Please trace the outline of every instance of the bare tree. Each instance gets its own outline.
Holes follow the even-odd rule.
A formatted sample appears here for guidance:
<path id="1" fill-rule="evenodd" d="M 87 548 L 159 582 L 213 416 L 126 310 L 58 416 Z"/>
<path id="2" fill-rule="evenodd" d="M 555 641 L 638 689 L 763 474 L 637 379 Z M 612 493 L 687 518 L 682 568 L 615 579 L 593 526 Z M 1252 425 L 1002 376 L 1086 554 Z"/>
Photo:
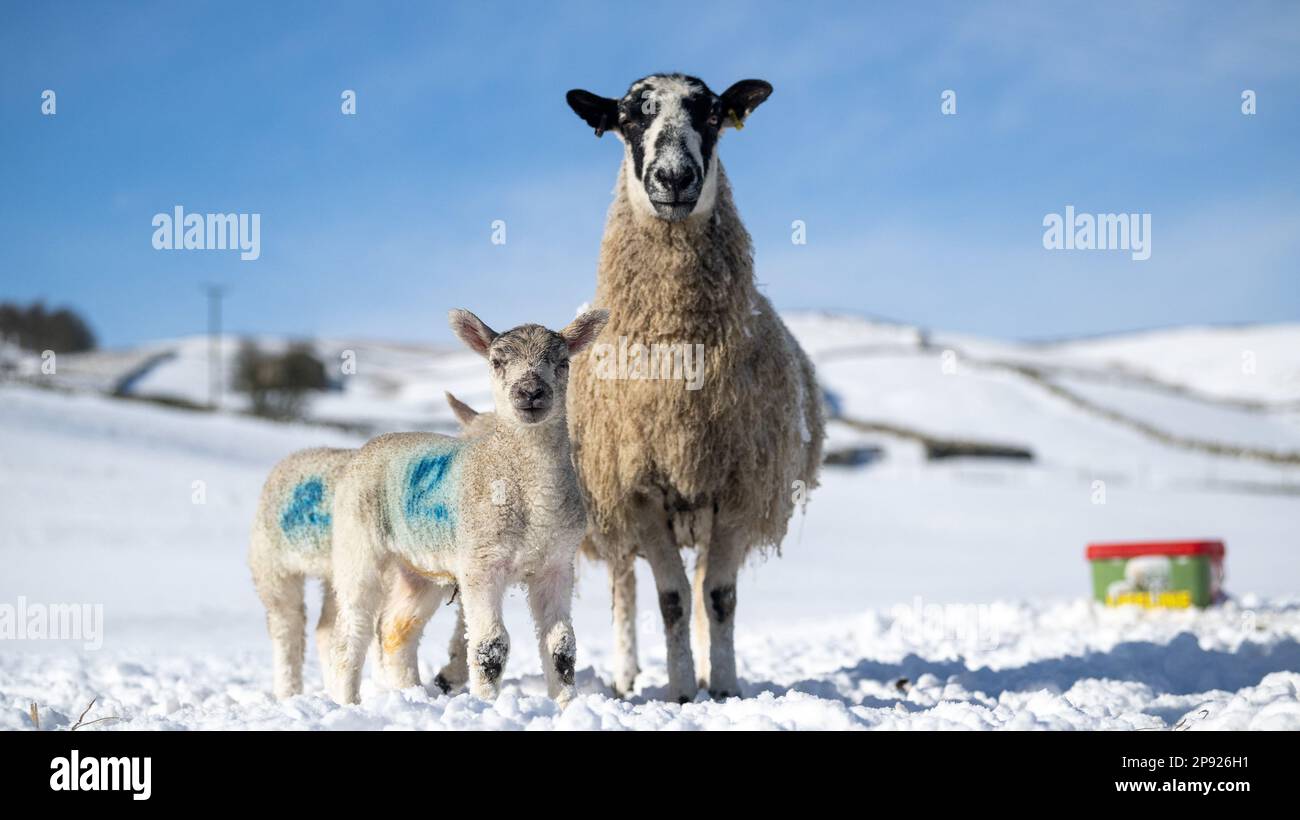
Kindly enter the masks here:
<path id="1" fill-rule="evenodd" d="M 329 384 L 324 365 L 305 344 L 294 344 L 281 354 L 262 350 L 251 340 L 245 340 L 241 345 L 236 364 L 234 389 L 249 394 L 254 414 L 270 418 L 287 419 L 300 417 L 308 392 L 328 389 Z"/>

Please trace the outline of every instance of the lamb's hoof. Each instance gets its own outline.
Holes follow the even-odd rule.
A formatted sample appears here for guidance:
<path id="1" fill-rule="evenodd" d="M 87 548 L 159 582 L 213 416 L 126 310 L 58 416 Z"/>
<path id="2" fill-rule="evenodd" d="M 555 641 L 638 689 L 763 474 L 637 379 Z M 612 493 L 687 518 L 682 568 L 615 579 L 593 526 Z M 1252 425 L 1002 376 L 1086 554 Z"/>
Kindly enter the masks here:
<path id="1" fill-rule="evenodd" d="M 434 683 L 443 694 L 446 695 L 450 694 L 453 687 L 451 683 L 440 673 L 434 678 Z"/>
<path id="2" fill-rule="evenodd" d="M 616 696 L 621 699 L 626 699 L 632 696 L 635 691 L 635 686 L 636 674 L 624 679 L 616 678 L 612 683 L 612 688 Z"/>
<path id="3" fill-rule="evenodd" d="M 572 687 L 565 687 L 553 697 L 553 699 L 561 711 L 565 710 L 573 701 L 576 696 L 576 690 Z"/>
<path id="4" fill-rule="evenodd" d="M 470 691 L 476 698 L 489 703 L 495 702 L 499 695 L 499 688 L 491 685 L 486 685 L 478 686 L 470 685 Z"/>
<path id="5" fill-rule="evenodd" d="M 721 701 L 733 697 L 740 697 L 739 691 L 727 689 L 709 689 L 709 694 L 712 699 Z"/>

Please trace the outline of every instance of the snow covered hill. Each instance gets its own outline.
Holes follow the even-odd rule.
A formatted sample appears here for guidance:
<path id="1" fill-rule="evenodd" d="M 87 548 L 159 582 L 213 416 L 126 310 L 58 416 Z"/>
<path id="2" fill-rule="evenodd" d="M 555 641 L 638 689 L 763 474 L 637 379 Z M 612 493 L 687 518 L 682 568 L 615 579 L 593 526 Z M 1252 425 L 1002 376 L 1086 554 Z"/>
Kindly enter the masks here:
<path id="1" fill-rule="evenodd" d="M 216 414 L 108 397 L 108 393 L 200 403 L 206 401 L 208 348 L 204 338 L 155 343 L 141 349 L 59 357 L 57 374 L 45 377 L 30 357 L 5 366 L 22 377 L 0 385 L 0 608 L 19 602 L 100 604 L 103 609 L 103 648 L 86 649 L 81 641 L 0 640 L 0 728 L 25 728 L 33 701 L 46 728 L 66 726 L 96 697 L 93 716 L 120 717 L 95 728 L 496 728 L 1300 728 L 1300 555 L 1295 538 L 1300 498 L 1300 325 L 1169 331 L 1039 346 L 955 336 L 846 316 L 808 313 L 786 317 L 815 362 L 836 420 L 829 426 L 833 449 L 878 449 L 868 467 L 828 467 L 804 518 L 794 520 L 781 557 L 744 570 L 737 642 L 746 699 L 676 705 L 657 700 L 664 684 L 663 647 L 648 574 L 641 573 L 643 674 L 638 695 L 626 702 L 609 697 L 608 593 L 603 567 L 582 565 L 577 611 L 582 699 L 561 715 L 543 698 L 538 661 L 523 647 L 509 661 L 507 693 L 494 705 L 417 690 L 385 693 L 368 681 L 361 707 L 338 708 L 323 697 L 313 651 L 309 650 L 309 694 L 280 705 L 269 698 L 269 646 L 244 560 L 248 525 L 265 471 L 288 451 L 311 445 L 356 445 L 364 436 L 317 424 L 278 424 L 241 415 L 232 396 Z M 463 350 L 325 339 L 314 346 L 327 363 L 353 353 L 357 371 L 310 405 L 309 420 L 369 429 L 451 429 L 445 389 L 484 409 L 489 399 L 481 361 Z M 1113 612 L 1091 605 L 1083 548 L 1089 540 L 1214 537 L 1227 541 L 1229 604 L 1204 612 Z M 1033 459 L 933 458 L 935 441 L 1017 446 Z M 426 677 L 443 662 L 452 613 L 437 615 L 420 648 Z M 517 638 L 531 630 L 521 599 L 511 598 L 507 624 Z M 232 363 L 237 341 L 227 339 L 222 358 Z"/>

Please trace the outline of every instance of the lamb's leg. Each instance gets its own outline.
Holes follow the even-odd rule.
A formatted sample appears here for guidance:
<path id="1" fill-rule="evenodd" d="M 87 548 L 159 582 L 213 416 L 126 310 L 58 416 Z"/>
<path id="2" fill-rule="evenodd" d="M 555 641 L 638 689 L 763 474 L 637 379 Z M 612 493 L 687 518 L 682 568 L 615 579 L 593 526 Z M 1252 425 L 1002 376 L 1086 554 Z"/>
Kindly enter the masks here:
<path id="1" fill-rule="evenodd" d="M 659 605 L 664 624 L 669 682 L 669 699 L 684 703 L 693 699 L 698 689 L 691 650 L 689 633 L 691 602 L 691 589 L 679 549 L 670 529 L 666 531 L 661 520 L 658 527 L 643 526 L 642 550 L 652 569 L 657 587 Z"/>
<path id="2" fill-rule="evenodd" d="M 302 575 L 277 573 L 255 578 L 256 589 L 267 610 L 267 624 L 273 647 L 273 693 L 278 700 L 302 693 L 302 669 L 305 651 L 306 612 L 304 598 L 305 579 Z"/>
<path id="3" fill-rule="evenodd" d="M 469 692 L 485 700 L 494 700 L 499 692 L 501 680 L 509 652 L 509 638 L 503 622 L 502 611 L 507 575 L 502 568 L 487 568 L 464 575 L 460 589 L 463 610 L 467 628 L 469 681 Z"/>
<path id="4" fill-rule="evenodd" d="M 318 658 L 322 671 L 323 681 L 327 692 L 331 692 L 331 682 L 333 633 L 337 612 L 336 594 L 332 584 L 327 580 L 322 582 L 322 601 L 320 615 L 316 629 L 316 642 Z"/>
<path id="5" fill-rule="evenodd" d="M 541 661 L 548 687 L 548 695 L 563 707 L 575 697 L 576 640 L 571 622 L 571 606 L 574 581 L 574 568 L 571 560 L 533 577 L 528 584 L 528 597 L 538 638 Z"/>
<path id="6" fill-rule="evenodd" d="M 436 685 L 445 693 L 449 693 L 465 685 L 468 680 L 468 645 L 463 605 L 457 604 L 457 620 L 449 644 L 449 660 L 435 678 Z"/>
<path id="7" fill-rule="evenodd" d="M 333 636 L 332 669 L 328 677 L 334 699 L 341 704 L 359 703 L 360 682 L 368 646 L 375 637 L 378 611 L 383 602 L 386 557 L 370 534 L 374 529 L 354 520 L 354 515 L 335 515 L 334 582 L 338 609 Z M 335 511 L 347 510 L 338 494 L 342 488 L 336 492 Z"/>
<path id="8" fill-rule="evenodd" d="M 630 555 L 625 558 L 611 560 L 608 564 L 611 583 L 613 634 L 614 632 L 613 687 L 622 698 L 632 693 L 636 677 L 639 673 L 637 648 L 635 556 Z"/>
<path id="9" fill-rule="evenodd" d="M 738 545 L 735 538 L 723 532 L 716 532 L 712 542 L 698 553 L 695 572 L 694 605 L 695 645 L 701 659 L 700 679 L 712 697 L 723 698 L 740 695 L 736 672 L 734 645 L 734 615 L 737 597 L 737 579 L 744 553 L 743 546 Z"/>
<path id="10" fill-rule="evenodd" d="M 386 685 L 398 689 L 419 686 L 418 653 L 419 639 L 428 620 L 449 593 L 436 583 L 401 568 L 393 575 L 380 616 L 378 630 L 381 667 Z"/>

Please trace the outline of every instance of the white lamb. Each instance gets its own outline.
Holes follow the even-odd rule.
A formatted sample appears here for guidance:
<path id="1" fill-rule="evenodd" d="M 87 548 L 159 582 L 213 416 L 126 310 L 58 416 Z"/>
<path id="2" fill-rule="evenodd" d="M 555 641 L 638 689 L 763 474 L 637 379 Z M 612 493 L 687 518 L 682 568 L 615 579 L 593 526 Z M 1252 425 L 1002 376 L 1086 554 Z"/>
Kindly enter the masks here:
<path id="1" fill-rule="evenodd" d="M 296 452 L 275 465 L 264 484 L 252 530 L 248 560 L 257 592 L 267 610 L 267 623 L 273 646 L 273 692 L 278 699 L 301 694 L 305 643 L 306 613 L 304 597 L 306 578 L 321 579 L 323 591 L 321 613 L 316 632 L 318 650 L 325 670 L 336 610 L 331 585 L 331 507 L 334 488 L 344 466 L 356 450 L 319 448 Z"/>
<path id="2" fill-rule="evenodd" d="M 317 645 L 323 673 L 328 676 L 332 629 L 336 611 L 332 582 L 332 503 L 334 488 L 346 462 L 358 451 L 354 449 L 313 448 L 292 453 L 273 468 L 262 489 L 250 539 L 249 562 L 255 587 L 267 611 L 267 623 L 273 646 L 273 692 L 278 699 L 302 693 L 302 670 L 305 654 L 305 582 L 309 577 L 322 581 L 321 613 L 316 632 Z M 375 640 L 375 654 L 386 683 L 399 688 L 419 683 L 416 655 L 419 634 L 408 634 L 398 647 Z M 434 681 L 445 693 L 465 684 L 467 677 L 463 615 L 459 615 L 451 643 L 451 657 Z M 490 429 L 494 414 L 478 414 L 448 392 L 447 399 L 467 437 Z M 405 596 L 395 571 L 390 571 L 385 592 L 395 598 L 391 606 L 399 607 Z"/>
<path id="3" fill-rule="evenodd" d="M 433 434 L 389 434 L 370 441 L 347 462 L 333 492 L 334 582 L 337 604 L 330 690 L 338 703 L 357 703 L 366 647 L 377 629 L 386 653 L 414 655 L 413 640 L 436 607 L 459 589 L 466 627 L 470 692 L 485 699 L 495 698 L 510 648 L 501 613 L 505 590 L 514 583 L 526 584 L 550 696 L 563 704 L 573 698 L 576 644 L 570 619 L 575 557 L 586 527 L 586 516 L 572 464 L 565 411 L 570 356 L 587 347 L 609 318 L 605 311 L 585 312 L 558 334 L 538 325 L 523 325 L 499 335 L 467 310 L 451 311 L 451 328 L 470 348 L 490 361 L 495 410 L 491 431 L 459 439 Z M 392 580 L 385 603 L 386 577 Z"/>

